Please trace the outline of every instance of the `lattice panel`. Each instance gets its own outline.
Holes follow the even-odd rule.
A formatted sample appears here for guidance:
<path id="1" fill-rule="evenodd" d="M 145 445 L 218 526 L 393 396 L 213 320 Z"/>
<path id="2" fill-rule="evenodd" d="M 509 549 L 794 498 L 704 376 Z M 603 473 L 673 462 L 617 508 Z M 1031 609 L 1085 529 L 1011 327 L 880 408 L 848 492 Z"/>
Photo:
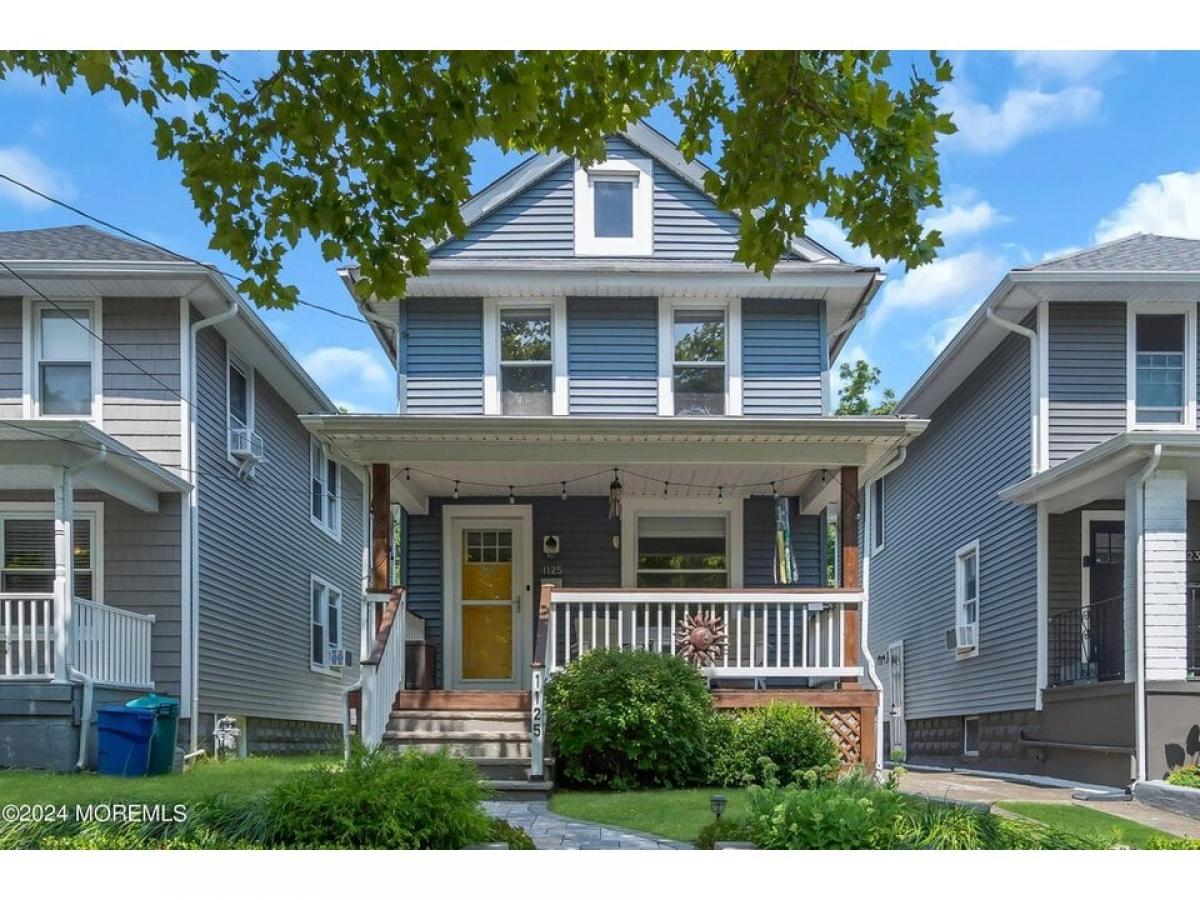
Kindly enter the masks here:
<path id="1" fill-rule="evenodd" d="M 844 765 L 854 765 L 862 760 L 862 724 L 860 710 L 856 708 L 839 708 L 837 709 L 820 709 L 819 711 L 831 735 L 836 742 L 841 760 Z"/>

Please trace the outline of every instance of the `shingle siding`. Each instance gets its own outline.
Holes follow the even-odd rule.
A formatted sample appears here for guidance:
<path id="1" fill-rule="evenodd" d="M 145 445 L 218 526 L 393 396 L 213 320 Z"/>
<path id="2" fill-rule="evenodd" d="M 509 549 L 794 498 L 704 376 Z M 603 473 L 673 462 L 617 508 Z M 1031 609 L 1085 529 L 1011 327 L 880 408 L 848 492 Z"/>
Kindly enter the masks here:
<path id="1" fill-rule="evenodd" d="M 742 304 L 743 413 L 747 415 L 784 416 L 819 416 L 823 413 L 822 372 L 827 368 L 822 305 L 819 301 L 781 301 L 746 299 Z"/>
<path id="2" fill-rule="evenodd" d="M 406 362 L 407 412 L 414 414 L 481 414 L 483 410 L 483 341 L 482 302 L 477 299 L 412 299 L 405 302 L 406 327 L 404 357 Z"/>
<path id="3" fill-rule="evenodd" d="M 1122 303 L 1051 303 L 1049 309 L 1049 444 L 1051 465 L 1055 465 L 1126 430 L 1126 305 Z"/>
<path id="4" fill-rule="evenodd" d="M 197 351 L 199 495 L 199 685 L 201 712 L 239 714 L 269 718 L 338 722 L 341 718 L 342 689 L 357 677 L 356 665 L 337 676 L 310 670 L 310 578 L 315 575 L 341 589 L 343 600 L 343 645 L 358 658 L 360 609 L 363 585 L 363 490 L 353 469 L 342 468 L 342 535 L 339 543 L 312 524 L 309 511 L 309 435 L 292 410 L 264 378 L 255 378 L 255 429 L 264 438 L 266 459 L 256 467 L 252 480 L 237 480 L 234 465 L 226 459 L 225 343 L 215 328 L 199 332 Z"/>
<path id="5" fill-rule="evenodd" d="M 568 367 L 569 377 L 569 412 L 574 415 L 655 415 L 658 403 L 657 371 L 658 335 L 657 301 L 653 299 L 610 300 L 591 298 L 569 298 L 567 305 Z"/>
<path id="6" fill-rule="evenodd" d="M 882 652 L 893 640 L 905 642 L 906 712 L 909 719 L 1028 708 L 1035 699 L 1037 639 L 1036 510 L 1000 501 L 996 492 L 1027 477 L 1030 465 L 1029 396 L 1029 351 L 1026 339 L 1010 335 L 934 413 L 928 430 L 911 444 L 906 462 L 887 476 L 887 504 L 885 510 L 885 549 L 871 560 L 869 641 L 873 652 Z M 945 647 L 944 632 L 955 624 L 955 550 L 976 540 L 980 540 L 980 652 L 976 658 L 961 660 Z"/>

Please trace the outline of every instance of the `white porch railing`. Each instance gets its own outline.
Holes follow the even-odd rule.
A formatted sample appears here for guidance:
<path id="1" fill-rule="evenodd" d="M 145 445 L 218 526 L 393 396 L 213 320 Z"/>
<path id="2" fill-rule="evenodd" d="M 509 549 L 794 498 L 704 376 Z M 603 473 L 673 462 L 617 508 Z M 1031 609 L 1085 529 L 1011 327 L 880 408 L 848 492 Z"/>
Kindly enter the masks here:
<path id="1" fill-rule="evenodd" d="M 847 655 L 846 636 L 857 637 L 857 624 L 848 632 L 846 613 L 860 609 L 862 592 L 838 590 L 717 590 L 709 591 L 624 589 L 580 590 L 554 588 L 551 592 L 545 665 L 551 673 L 585 653 L 598 648 L 638 649 L 670 655 L 676 653 L 676 631 L 686 615 L 703 612 L 721 618 L 727 640 L 715 664 L 703 670 L 711 677 L 742 678 L 852 678 L 864 674 L 855 645 Z"/>
<path id="2" fill-rule="evenodd" d="M 397 694 L 403 686 L 405 670 L 405 594 L 403 589 L 397 589 L 385 606 L 370 656 L 361 663 L 361 691 L 360 736 L 365 746 L 376 747 L 382 742 Z"/>
<path id="3" fill-rule="evenodd" d="M 46 593 L 0 593 L 0 678 L 8 680 L 48 680 L 55 675 L 55 663 L 53 609 L 53 595 Z"/>
<path id="4" fill-rule="evenodd" d="M 151 639 L 154 617 L 74 597 L 71 608 L 70 633 L 66 639 L 66 663 L 100 685 L 146 689 L 153 687 L 151 664 Z M 23 680 L 50 681 L 56 676 L 56 644 L 59 639 L 59 628 L 54 619 L 54 595 L 43 593 L 2 593 L 0 597 L 0 680 Z"/>
<path id="5" fill-rule="evenodd" d="M 82 599 L 74 598 L 71 625 L 72 636 L 70 661 L 75 668 L 98 684 L 143 689 L 154 687 L 151 665 L 151 633 L 155 617 Z"/>

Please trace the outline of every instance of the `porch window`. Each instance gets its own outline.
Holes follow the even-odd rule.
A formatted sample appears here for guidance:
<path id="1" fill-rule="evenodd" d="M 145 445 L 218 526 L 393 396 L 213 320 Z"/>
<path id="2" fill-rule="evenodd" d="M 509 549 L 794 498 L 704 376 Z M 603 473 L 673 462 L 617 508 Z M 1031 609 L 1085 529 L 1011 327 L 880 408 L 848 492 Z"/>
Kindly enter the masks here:
<path id="1" fill-rule="evenodd" d="M 340 591 L 321 579 L 313 577 L 311 588 L 311 663 L 315 668 L 322 669 L 340 667 L 342 656 L 341 648 L 342 618 L 342 596 Z"/>
<path id="2" fill-rule="evenodd" d="M 1165 423 L 1178 424 L 1185 422 L 1185 316 L 1181 314 L 1139 314 L 1136 318 L 1136 423 L 1141 424 Z"/>
<path id="3" fill-rule="evenodd" d="M 501 413 L 509 415 L 551 415 L 553 411 L 553 392 L 554 382 L 552 346 L 552 311 L 548 308 L 514 308 L 500 310 L 500 377 Z"/>
<path id="4" fill-rule="evenodd" d="M 728 519 L 722 515 L 696 516 L 639 516 L 637 520 L 637 558 L 636 583 L 638 587 L 657 588 L 724 588 L 729 586 Z"/>
<path id="5" fill-rule="evenodd" d="M 977 541 L 957 551 L 955 559 L 956 575 L 956 646 L 958 655 L 962 657 L 975 655 L 978 651 L 979 583 L 979 545 Z"/>
<path id="6" fill-rule="evenodd" d="M 55 539 L 53 518 L 46 515 L 27 512 L 2 512 L 0 516 L 0 593 L 28 593 L 53 594 L 55 571 Z M 87 514 L 74 519 L 74 578 L 73 595 L 88 600 L 94 599 L 95 563 L 96 558 L 94 516 Z"/>
<path id="7" fill-rule="evenodd" d="M 675 310 L 673 323 L 674 361 L 673 381 L 674 411 L 675 415 L 724 415 L 726 410 L 726 315 L 723 309 Z"/>
<path id="8" fill-rule="evenodd" d="M 310 442 L 310 488 L 311 518 L 312 522 L 336 538 L 340 538 L 341 524 L 341 486 L 340 467 L 337 462 L 330 458 L 326 448 L 313 438 Z"/>
<path id="9" fill-rule="evenodd" d="M 93 409 L 95 366 L 97 358 L 93 310 L 91 306 L 71 306 L 67 307 L 38 307 L 36 313 L 37 334 L 34 344 L 36 354 L 35 373 L 38 408 L 41 415 L 91 417 Z"/>

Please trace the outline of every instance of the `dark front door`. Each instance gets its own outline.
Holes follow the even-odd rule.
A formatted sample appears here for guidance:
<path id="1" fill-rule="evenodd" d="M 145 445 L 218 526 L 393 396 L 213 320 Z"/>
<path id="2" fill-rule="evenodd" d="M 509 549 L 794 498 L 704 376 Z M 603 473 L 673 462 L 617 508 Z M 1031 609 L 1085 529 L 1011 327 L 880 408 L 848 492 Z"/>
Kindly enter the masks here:
<path id="1" fill-rule="evenodd" d="M 1124 656 L 1123 615 L 1125 527 L 1124 521 L 1100 520 L 1089 522 L 1089 588 L 1083 624 L 1084 630 L 1085 651 L 1094 670 L 1094 677 L 1103 680 L 1122 677 Z"/>

